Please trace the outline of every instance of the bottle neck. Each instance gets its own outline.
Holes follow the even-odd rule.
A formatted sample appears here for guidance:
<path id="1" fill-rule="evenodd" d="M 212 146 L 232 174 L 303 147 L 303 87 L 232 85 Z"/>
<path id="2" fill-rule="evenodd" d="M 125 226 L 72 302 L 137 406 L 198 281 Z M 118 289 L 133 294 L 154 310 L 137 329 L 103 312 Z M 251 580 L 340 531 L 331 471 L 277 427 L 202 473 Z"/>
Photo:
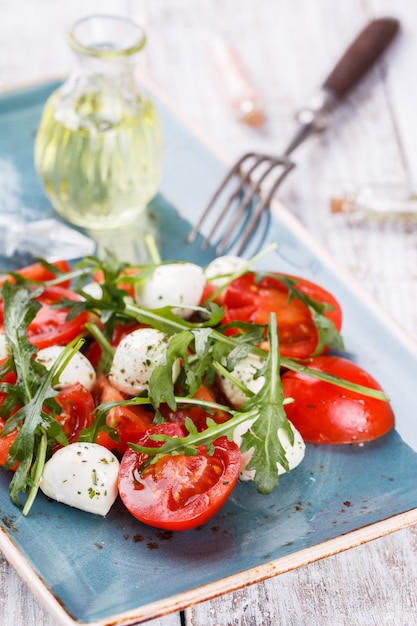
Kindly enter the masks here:
<path id="1" fill-rule="evenodd" d="M 77 68 L 76 66 L 74 73 L 85 77 L 89 79 L 101 77 L 101 79 L 116 83 L 128 82 L 130 84 L 134 78 L 134 59 L 131 57 L 113 59 L 109 59 L 97 57 L 90 57 L 76 53 Z"/>
<path id="2" fill-rule="evenodd" d="M 77 21 L 71 30 L 67 32 L 67 42 L 77 58 L 78 67 L 75 72 L 89 80 L 105 80 L 118 86 L 125 84 L 131 86 L 134 81 L 134 66 L 136 62 L 138 53 L 142 50 L 146 42 L 146 37 L 143 29 L 129 20 L 121 17 L 100 15 L 94 15 Z"/>

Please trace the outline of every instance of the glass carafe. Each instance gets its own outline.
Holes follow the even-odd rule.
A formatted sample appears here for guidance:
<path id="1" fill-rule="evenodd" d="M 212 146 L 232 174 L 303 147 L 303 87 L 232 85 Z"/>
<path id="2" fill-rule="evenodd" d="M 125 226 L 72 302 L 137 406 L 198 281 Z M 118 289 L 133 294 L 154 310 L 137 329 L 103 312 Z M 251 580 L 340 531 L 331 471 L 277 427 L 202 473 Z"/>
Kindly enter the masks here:
<path id="1" fill-rule="evenodd" d="M 162 136 L 160 122 L 155 108 L 150 100 L 139 92 L 135 79 L 134 64 L 135 55 L 144 47 L 146 39 L 144 31 L 128 19 L 110 16 L 91 16 L 77 22 L 67 36 L 68 44 L 75 53 L 78 62 L 69 79 L 50 96 L 45 106 L 35 142 L 35 165 L 51 203 L 58 214 L 76 225 L 91 229 L 104 229 L 118 227 L 136 218 L 156 193 L 160 178 L 162 163 Z"/>

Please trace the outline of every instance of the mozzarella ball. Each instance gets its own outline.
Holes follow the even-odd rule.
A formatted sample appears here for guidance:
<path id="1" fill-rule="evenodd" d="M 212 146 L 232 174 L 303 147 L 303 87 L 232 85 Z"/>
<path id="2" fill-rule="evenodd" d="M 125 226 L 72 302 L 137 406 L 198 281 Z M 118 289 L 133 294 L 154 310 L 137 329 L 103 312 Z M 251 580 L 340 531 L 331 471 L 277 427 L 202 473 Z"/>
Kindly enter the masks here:
<path id="1" fill-rule="evenodd" d="M 227 283 L 230 274 L 232 274 L 242 269 L 247 263 L 247 261 L 240 257 L 228 255 L 215 258 L 206 268 L 205 273 L 206 279 L 217 287 L 221 287 Z"/>
<path id="2" fill-rule="evenodd" d="M 96 300 L 101 300 L 103 295 L 103 291 L 101 285 L 96 282 L 92 282 L 87 284 L 81 289 L 87 294 Z"/>
<path id="3" fill-rule="evenodd" d="M 169 336 L 153 328 L 139 328 L 128 335 L 121 341 L 116 349 L 109 375 L 110 382 L 122 392 L 132 396 L 138 395 L 149 388 L 149 381 L 154 368 L 165 362 L 166 351 L 169 340 Z"/>
<path id="4" fill-rule="evenodd" d="M 290 423 L 294 436 L 294 441 L 292 445 L 286 431 L 282 428 L 278 428 L 278 438 L 284 449 L 286 458 L 288 462 L 290 471 L 299 465 L 303 459 L 305 454 L 305 444 L 298 430 Z M 250 481 L 255 479 L 256 470 L 246 470 L 253 453 L 253 448 L 242 454 L 240 473 L 240 479 L 243 481 Z M 250 427 L 254 420 L 244 423 L 236 428 L 234 432 L 233 439 L 237 445 L 241 446 L 242 436 Z M 280 475 L 287 472 L 281 464 L 277 462 L 278 475 Z"/>
<path id="5" fill-rule="evenodd" d="M 237 380 L 243 384 L 254 393 L 257 393 L 262 387 L 265 381 L 263 376 L 255 377 L 256 374 L 263 365 L 263 361 L 256 355 L 249 354 L 239 361 L 231 373 Z M 294 441 L 291 446 L 287 433 L 283 428 L 278 429 L 278 438 L 284 448 L 290 471 L 294 468 L 301 462 L 304 457 L 305 451 L 305 444 L 298 430 L 291 424 L 294 435 Z M 226 377 L 219 377 L 219 382 L 223 392 L 225 394 L 233 408 L 239 410 L 242 405 L 248 398 L 243 392 Z M 255 475 L 255 470 L 245 470 L 253 454 L 253 448 L 242 454 L 240 476 L 241 480 L 253 480 Z M 234 432 L 233 438 L 236 444 L 240 446 L 243 434 L 248 431 L 255 420 L 249 420 L 236 428 Z M 281 464 L 277 463 L 278 474 L 286 473 Z"/>
<path id="6" fill-rule="evenodd" d="M 251 391 L 256 394 L 262 387 L 265 380 L 263 376 L 255 377 L 258 371 L 263 365 L 262 361 L 257 355 L 249 354 L 239 361 L 231 373 L 232 376 Z M 231 407 L 238 410 L 248 398 L 231 380 L 221 374 L 218 378 L 219 384 L 223 392 L 229 401 Z"/>
<path id="7" fill-rule="evenodd" d="M 143 307 L 152 309 L 167 306 L 175 307 L 174 313 L 184 318 L 189 317 L 192 313 L 192 309 L 188 309 L 189 305 L 193 307 L 199 305 L 205 286 L 205 278 L 203 269 L 198 265 L 190 263 L 172 263 L 163 265 L 157 267 L 151 277 L 139 285 L 136 290 L 135 297 L 138 304 Z"/>
<path id="8" fill-rule="evenodd" d="M 9 358 L 11 354 L 6 338 L 6 335 L 2 333 L 1 335 L 0 333 L 0 360 L 3 360 Z"/>
<path id="9" fill-rule="evenodd" d="M 76 352 L 60 375 L 58 383 L 55 385 L 55 389 L 60 390 L 64 389 L 78 382 L 82 384 L 87 389 L 91 391 L 96 379 L 96 373 L 90 361 L 81 352 Z M 55 362 L 65 349 L 63 346 L 50 346 L 37 351 L 36 360 L 44 366 L 49 371 Z"/>
<path id="10" fill-rule="evenodd" d="M 117 497 L 118 493 L 118 483 L 119 461 L 111 452 L 101 445 L 85 442 L 76 442 L 58 450 L 45 465 L 40 487 L 45 495 L 57 501 L 78 509 L 103 516 L 107 514 Z"/>

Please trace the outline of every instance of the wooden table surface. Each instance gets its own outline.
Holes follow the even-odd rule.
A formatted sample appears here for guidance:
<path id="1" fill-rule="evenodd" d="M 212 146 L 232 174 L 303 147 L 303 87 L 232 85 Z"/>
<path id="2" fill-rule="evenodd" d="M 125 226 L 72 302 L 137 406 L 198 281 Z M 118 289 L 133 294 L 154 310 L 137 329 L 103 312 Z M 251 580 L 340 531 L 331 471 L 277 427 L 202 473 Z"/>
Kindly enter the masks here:
<path id="1" fill-rule="evenodd" d="M 325 246 L 339 265 L 351 272 L 359 283 L 403 327 L 414 342 L 417 334 L 417 230 L 400 225 L 355 227 L 329 213 L 329 198 L 359 187 L 366 182 L 417 180 L 417 4 L 411 0 L 240 0 L 153 0 L 149 2 L 106 0 L 1 0 L 0 39 L 0 90 L 66 73 L 72 62 L 61 35 L 68 24 L 80 16 L 95 12 L 129 13 L 148 28 L 148 45 L 143 57 L 143 69 L 192 123 L 196 123 L 229 161 L 251 148 L 275 154 L 283 149 L 292 132 L 294 111 L 306 101 L 359 30 L 372 18 L 389 15 L 400 18 L 403 31 L 387 55 L 333 117 L 330 128 L 301 147 L 296 154 L 297 167 L 281 189 L 280 198 L 321 245 Z M 410 527 L 364 545 L 191 608 L 185 611 L 148 622 L 153 626 L 188 626 L 349 625 L 404 626 L 417 623 L 417 527 Z M 208 59 L 208 46 L 215 36 L 224 36 L 233 44 L 263 99 L 266 119 L 262 128 L 249 127 L 236 119 L 227 104 L 217 76 Z M 4 626 L 53 626 L 54 622 L 0 554 L 0 623 Z"/>

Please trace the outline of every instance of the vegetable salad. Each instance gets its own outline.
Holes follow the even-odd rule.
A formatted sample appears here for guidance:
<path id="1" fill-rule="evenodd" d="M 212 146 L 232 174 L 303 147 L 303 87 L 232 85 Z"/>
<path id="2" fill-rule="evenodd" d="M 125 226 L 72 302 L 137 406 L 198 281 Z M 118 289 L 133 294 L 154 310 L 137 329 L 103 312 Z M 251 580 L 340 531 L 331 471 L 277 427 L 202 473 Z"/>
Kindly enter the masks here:
<path id="1" fill-rule="evenodd" d="M 118 496 L 136 519 L 159 528 L 183 531 L 206 522 L 219 510 L 240 480 L 255 481 L 259 493 L 268 494 L 278 486 L 280 474 L 292 471 L 303 461 L 306 443 L 343 444 L 362 443 L 381 436 L 394 426 L 394 416 L 386 395 L 374 377 L 344 357 L 341 308 L 333 294 L 303 278 L 272 272 L 256 272 L 244 259 L 221 256 L 205 268 L 191 263 L 154 261 L 140 266 L 89 257 L 71 268 L 64 262 L 40 262 L 1 278 L 0 391 L 0 465 L 11 471 L 10 498 L 27 515 L 40 490 L 48 497 L 95 514 L 106 515 Z"/>

